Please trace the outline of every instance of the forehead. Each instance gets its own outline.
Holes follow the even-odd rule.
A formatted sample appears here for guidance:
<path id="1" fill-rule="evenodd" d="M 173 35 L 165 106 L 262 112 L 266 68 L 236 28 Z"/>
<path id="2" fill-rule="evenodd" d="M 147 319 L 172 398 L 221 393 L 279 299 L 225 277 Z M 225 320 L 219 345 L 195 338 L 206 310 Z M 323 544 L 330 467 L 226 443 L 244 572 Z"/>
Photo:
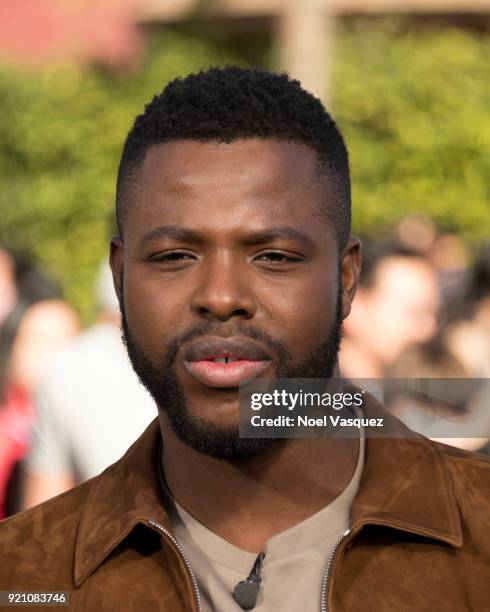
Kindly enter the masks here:
<path id="1" fill-rule="evenodd" d="M 153 146 L 148 149 L 141 169 L 135 196 L 129 214 L 131 226 L 157 222 L 190 223 L 194 217 L 196 223 L 221 219 L 227 216 L 237 222 L 245 216 L 277 219 L 280 214 L 282 220 L 308 215 L 318 216 L 317 200 L 319 187 L 317 154 L 312 148 L 301 144 L 271 140 L 245 139 L 229 143 L 188 141 L 175 141 Z"/>
<path id="2" fill-rule="evenodd" d="M 213 141 L 203 142 L 187 140 L 175 141 L 153 146 L 148 149 L 142 169 L 142 182 L 147 184 L 155 181 L 157 177 L 168 186 L 192 189 L 194 187 L 213 187 L 218 180 L 221 188 L 227 182 L 239 187 L 254 182 L 257 187 L 260 182 L 264 188 L 285 187 L 291 188 L 299 182 L 306 187 L 311 186 L 314 180 L 317 157 L 316 151 L 305 145 L 269 139 L 243 139 L 227 143 Z"/>

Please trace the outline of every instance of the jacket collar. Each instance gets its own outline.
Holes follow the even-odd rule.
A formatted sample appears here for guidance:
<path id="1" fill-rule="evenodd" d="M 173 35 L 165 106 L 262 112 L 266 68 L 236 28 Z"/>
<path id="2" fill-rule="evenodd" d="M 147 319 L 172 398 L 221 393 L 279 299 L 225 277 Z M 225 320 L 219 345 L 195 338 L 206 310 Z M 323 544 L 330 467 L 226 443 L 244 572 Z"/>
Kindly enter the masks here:
<path id="1" fill-rule="evenodd" d="M 157 453 L 161 437 L 158 418 L 156 418 L 130 448 L 120 460 L 110 466 L 99 476 L 94 478 L 92 486 L 85 502 L 80 521 L 77 538 L 74 563 L 74 582 L 77 587 L 95 570 L 110 553 L 133 529 L 139 523 L 148 524 L 148 520 L 154 520 L 170 530 L 170 522 L 162 502 L 156 469 Z"/>
<path id="2" fill-rule="evenodd" d="M 462 546 L 462 531 L 458 508 L 444 456 L 438 446 L 409 430 L 396 418 L 388 414 L 373 397 L 365 405 L 365 415 L 369 418 L 384 418 L 385 429 L 390 432 L 390 438 L 374 438 L 367 435 L 365 463 L 359 490 L 352 507 L 352 528 L 356 530 L 367 524 L 382 525 L 435 539 L 456 547 Z M 147 524 L 151 518 L 170 530 L 170 522 L 162 503 L 156 469 L 157 451 L 161 434 L 157 417 L 119 461 L 108 468 L 94 480 L 83 509 L 78 532 L 74 563 L 74 581 L 78 587 L 132 530 L 139 523 Z"/>

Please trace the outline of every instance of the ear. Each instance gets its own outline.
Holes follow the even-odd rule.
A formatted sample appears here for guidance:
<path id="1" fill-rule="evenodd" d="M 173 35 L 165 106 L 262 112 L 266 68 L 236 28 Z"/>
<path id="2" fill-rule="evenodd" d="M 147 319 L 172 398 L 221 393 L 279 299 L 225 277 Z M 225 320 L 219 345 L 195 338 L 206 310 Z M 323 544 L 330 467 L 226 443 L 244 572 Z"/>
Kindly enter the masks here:
<path id="1" fill-rule="evenodd" d="M 362 260 L 361 249 L 361 242 L 357 237 L 351 236 L 341 255 L 340 264 L 340 271 L 342 287 L 342 318 L 345 319 L 349 314 L 351 309 L 351 305 L 358 287 Z"/>
<path id="2" fill-rule="evenodd" d="M 112 272 L 114 287 L 119 303 L 121 304 L 123 300 L 123 285 L 124 263 L 124 243 L 121 236 L 113 236 L 110 241 L 110 265 Z"/>

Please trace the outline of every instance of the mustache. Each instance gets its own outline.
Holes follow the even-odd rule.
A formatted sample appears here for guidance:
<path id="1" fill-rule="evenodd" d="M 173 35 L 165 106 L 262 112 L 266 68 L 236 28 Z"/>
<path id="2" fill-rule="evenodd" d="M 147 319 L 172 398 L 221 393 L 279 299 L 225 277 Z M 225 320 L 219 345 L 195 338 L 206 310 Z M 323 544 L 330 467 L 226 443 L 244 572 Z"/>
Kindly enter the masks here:
<path id="1" fill-rule="evenodd" d="M 231 324 L 206 322 L 202 322 L 189 328 L 166 343 L 166 355 L 165 360 L 167 368 L 172 366 L 175 362 L 178 351 L 182 344 L 196 338 L 207 335 L 213 335 L 225 338 L 233 336 L 242 336 L 250 338 L 268 347 L 269 351 L 277 356 L 282 363 L 289 363 L 292 358 L 291 354 L 284 342 L 275 339 L 266 332 L 252 325 L 239 322 L 235 322 Z M 124 300 L 124 298 L 119 301 L 119 306 L 121 317 L 121 329 L 123 342 L 129 351 L 131 343 L 127 341 L 132 337 L 127 323 Z M 123 290 L 122 292 L 124 296 L 124 281 L 122 275 L 120 281 Z"/>
<path id="2" fill-rule="evenodd" d="M 288 363 L 291 359 L 291 355 L 285 343 L 275 339 L 269 334 L 263 330 L 249 324 L 235 323 L 231 325 L 208 322 L 194 325 L 183 332 L 175 336 L 165 344 L 165 367 L 169 368 L 173 366 L 176 360 L 179 349 L 186 342 L 204 336 L 216 336 L 224 338 L 240 336 L 249 338 L 265 345 L 271 353 L 276 355 L 281 363 Z M 121 319 L 121 328 L 123 341 L 129 351 L 134 344 L 131 337 L 131 333 L 127 322 L 124 304 L 120 303 Z"/>
<path id="3" fill-rule="evenodd" d="M 184 332 L 174 337 L 166 346 L 167 352 L 167 364 L 170 365 L 174 363 L 180 346 L 186 342 L 204 336 L 215 336 L 224 338 L 240 336 L 249 338 L 268 347 L 271 353 L 276 354 L 280 360 L 286 362 L 290 360 L 291 356 L 286 346 L 283 342 L 276 340 L 266 332 L 254 326 L 237 323 L 230 325 L 222 326 L 224 324 L 202 323 L 191 327 Z"/>

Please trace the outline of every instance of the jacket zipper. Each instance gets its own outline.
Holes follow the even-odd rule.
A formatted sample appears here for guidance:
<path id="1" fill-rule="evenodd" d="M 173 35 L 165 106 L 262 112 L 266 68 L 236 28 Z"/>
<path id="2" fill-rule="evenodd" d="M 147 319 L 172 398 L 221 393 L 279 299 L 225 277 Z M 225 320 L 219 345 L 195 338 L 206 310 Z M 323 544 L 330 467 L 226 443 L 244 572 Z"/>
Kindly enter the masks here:
<path id="1" fill-rule="evenodd" d="M 199 612 L 203 612 L 200 593 L 196 577 L 186 556 L 182 547 L 170 531 L 168 530 L 155 520 L 150 519 L 148 522 L 150 526 L 154 527 L 164 534 L 169 541 L 175 546 L 186 568 L 191 579 L 196 607 Z"/>
<path id="2" fill-rule="evenodd" d="M 325 570 L 323 577 L 321 591 L 321 612 L 328 612 L 328 604 L 327 599 L 328 595 L 329 579 L 333 561 L 340 545 L 344 538 L 349 534 L 351 530 L 347 529 L 337 540 L 334 545 L 328 557 Z"/>
<path id="3" fill-rule="evenodd" d="M 155 520 L 149 519 L 148 523 L 164 534 L 167 538 L 174 545 L 182 559 L 191 579 L 195 601 L 198 612 L 203 612 L 200 593 L 196 577 L 180 543 L 175 538 L 172 533 Z M 330 573 L 333 561 L 340 545 L 346 536 L 351 532 L 348 528 L 336 541 L 329 555 L 322 581 L 321 594 L 321 612 L 328 612 L 328 606 L 327 599 Z"/>

